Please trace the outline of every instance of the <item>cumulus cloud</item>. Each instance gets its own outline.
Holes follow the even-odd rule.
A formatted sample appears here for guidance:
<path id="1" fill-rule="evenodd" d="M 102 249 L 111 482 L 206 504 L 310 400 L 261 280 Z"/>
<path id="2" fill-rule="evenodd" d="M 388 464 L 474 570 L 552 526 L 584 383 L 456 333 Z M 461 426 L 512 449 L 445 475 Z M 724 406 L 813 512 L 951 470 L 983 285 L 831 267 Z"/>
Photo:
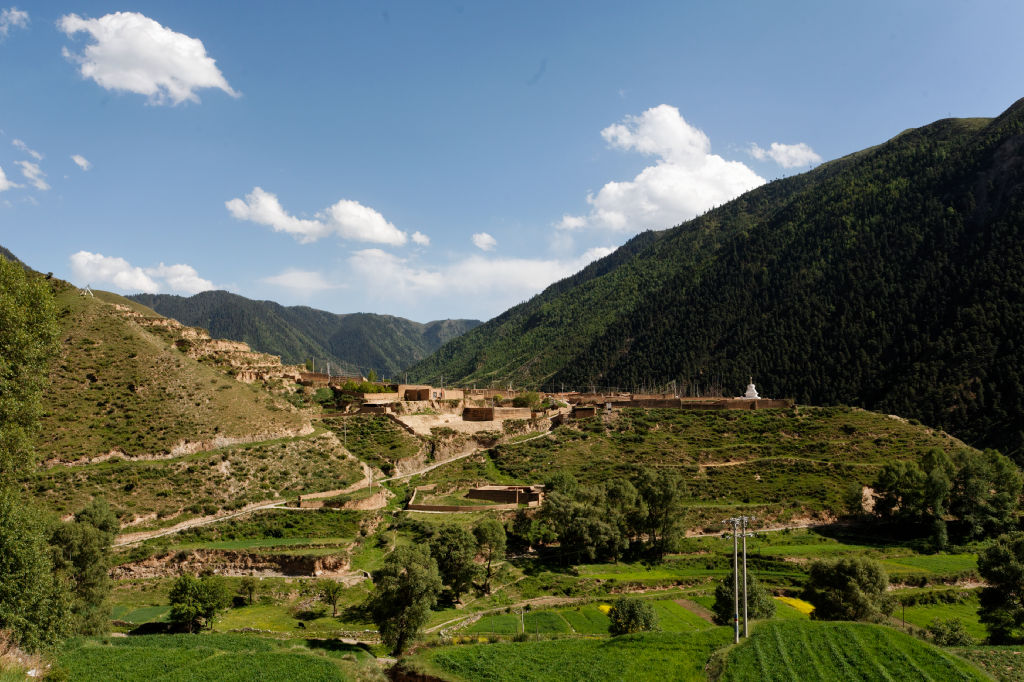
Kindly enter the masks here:
<path id="1" fill-rule="evenodd" d="M 668 228 L 764 183 L 763 179 L 743 163 L 730 161 L 711 153 L 710 140 L 703 132 L 687 123 L 675 107 L 663 104 L 603 129 L 601 135 L 611 148 L 657 157 L 655 164 L 644 169 L 630 181 L 610 181 L 595 194 L 586 196 L 591 211 L 585 215 L 565 215 L 556 227 L 565 230 L 596 228 L 625 232 L 636 232 L 650 228 Z"/>
<path id="2" fill-rule="evenodd" d="M 104 89 L 131 92 L 147 96 L 152 104 L 179 104 L 185 101 L 199 102 L 196 91 L 205 88 L 217 88 L 235 98 L 240 94 L 232 89 L 212 58 L 208 56 L 201 40 L 176 32 L 137 12 L 118 12 L 95 19 L 86 19 L 74 14 L 65 15 L 58 22 L 58 27 L 70 38 L 81 32 L 87 33 L 93 41 L 79 55 L 63 47 L 64 56 L 79 65 L 82 76 L 93 80 Z"/>
<path id="3" fill-rule="evenodd" d="M 385 219 L 379 212 L 356 201 L 343 199 L 316 214 L 315 219 L 300 219 L 289 214 L 284 210 L 276 196 L 256 186 L 244 199 L 235 198 L 224 203 L 234 218 L 269 226 L 275 230 L 291 234 L 301 243 L 310 243 L 330 234 L 335 234 L 344 239 L 401 246 L 407 241 L 407 235 Z M 417 232 L 420 236 L 416 243 L 430 242 L 427 237 Z"/>
<path id="4" fill-rule="evenodd" d="M 484 251 L 493 251 L 497 245 L 497 240 L 488 233 L 483 232 L 473 234 L 471 238 L 474 245 L 478 248 Z"/>
<path id="5" fill-rule="evenodd" d="M 441 267 L 418 265 L 412 260 L 375 248 L 354 251 L 347 261 L 354 277 L 371 279 L 375 282 L 388 282 L 386 287 L 372 287 L 367 294 L 395 306 L 431 300 L 457 298 L 459 306 L 472 308 L 465 313 L 486 316 L 494 315 L 536 294 L 552 283 L 577 272 L 591 262 L 612 252 L 612 248 L 593 248 L 573 259 L 557 259 L 492 258 L 480 254 L 468 256 Z M 453 302 L 449 301 L 445 306 L 450 310 Z"/>
<path id="6" fill-rule="evenodd" d="M 0 40 L 6 38 L 11 28 L 27 28 L 29 21 L 29 16 L 27 12 L 19 10 L 15 7 L 0 10 Z"/>
<path id="7" fill-rule="evenodd" d="M 21 185 L 15 183 L 8 179 L 5 173 L 0 166 L 0 192 L 8 190 L 14 188 L 21 187 Z"/>
<path id="8" fill-rule="evenodd" d="M 50 189 L 50 185 L 45 181 L 46 175 L 41 169 L 38 164 L 27 161 L 19 161 L 14 162 L 21 167 L 23 176 L 37 189 L 44 191 Z"/>
<path id="9" fill-rule="evenodd" d="M 280 274 L 262 279 L 265 283 L 289 289 L 299 295 L 308 295 L 331 289 L 339 288 L 341 285 L 329 282 L 321 273 L 314 271 L 307 271 L 296 269 L 288 269 Z"/>
<path id="10" fill-rule="evenodd" d="M 83 171 L 87 171 L 91 169 L 92 165 L 85 157 L 77 154 L 70 157 L 76 165 L 78 165 Z"/>
<path id="11" fill-rule="evenodd" d="M 411 236 L 412 241 L 416 244 L 422 246 L 427 246 L 430 244 L 430 240 L 428 236 L 416 230 Z"/>
<path id="12" fill-rule="evenodd" d="M 82 250 L 71 255 L 69 259 L 73 275 L 80 283 L 110 285 L 119 290 L 129 292 L 157 293 L 168 291 L 190 295 L 215 288 L 211 281 L 201 278 L 193 267 L 185 264 L 166 265 L 162 262 L 156 267 L 145 268 L 134 266 L 121 257 L 112 257 Z"/>
<path id="13" fill-rule="evenodd" d="M 185 293 L 190 295 L 216 288 L 210 280 L 199 277 L 197 271 L 192 266 L 185 264 L 166 265 L 161 262 L 157 267 L 145 269 L 146 274 L 162 280 L 165 286 L 172 291 Z"/>
<path id="14" fill-rule="evenodd" d="M 762 148 L 755 143 L 750 146 L 749 153 L 755 158 L 762 161 L 770 159 L 784 168 L 802 167 L 820 163 L 822 159 L 812 148 L 805 143 L 799 143 L 790 145 L 772 142 L 769 149 Z"/>
<path id="15" fill-rule="evenodd" d="M 37 161 L 41 161 L 43 158 L 42 154 L 28 147 L 26 143 L 19 139 L 12 139 L 12 145 L 18 149 L 30 155 Z"/>

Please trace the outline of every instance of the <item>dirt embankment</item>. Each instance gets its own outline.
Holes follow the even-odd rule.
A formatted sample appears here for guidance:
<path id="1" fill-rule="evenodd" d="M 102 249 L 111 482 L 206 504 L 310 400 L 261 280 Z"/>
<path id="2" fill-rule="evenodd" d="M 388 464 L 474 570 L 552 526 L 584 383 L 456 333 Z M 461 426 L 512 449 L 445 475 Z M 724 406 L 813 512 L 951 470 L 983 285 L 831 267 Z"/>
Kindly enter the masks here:
<path id="1" fill-rule="evenodd" d="M 207 570 L 226 576 L 247 576 L 282 577 L 292 576 L 329 577 L 353 584 L 366 578 L 364 572 L 350 572 L 348 556 L 342 555 L 310 556 L 254 553 L 230 550 L 207 550 L 198 549 L 173 552 L 114 567 L 109 574 L 116 580 L 167 577 L 187 573 L 195 575 Z"/>

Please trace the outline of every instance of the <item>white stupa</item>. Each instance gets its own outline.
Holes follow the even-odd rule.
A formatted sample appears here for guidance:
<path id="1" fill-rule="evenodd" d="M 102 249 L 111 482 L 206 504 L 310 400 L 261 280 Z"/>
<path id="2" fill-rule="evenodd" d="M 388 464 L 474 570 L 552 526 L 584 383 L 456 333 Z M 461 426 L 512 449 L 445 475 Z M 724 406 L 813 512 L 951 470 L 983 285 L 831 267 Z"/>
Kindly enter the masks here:
<path id="1" fill-rule="evenodd" d="M 754 383 L 752 381 L 752 376 L 748 380 L 751 382 L 747 385 L 745 394 L 742 399 L 755 400 L 760 399 Z"/>

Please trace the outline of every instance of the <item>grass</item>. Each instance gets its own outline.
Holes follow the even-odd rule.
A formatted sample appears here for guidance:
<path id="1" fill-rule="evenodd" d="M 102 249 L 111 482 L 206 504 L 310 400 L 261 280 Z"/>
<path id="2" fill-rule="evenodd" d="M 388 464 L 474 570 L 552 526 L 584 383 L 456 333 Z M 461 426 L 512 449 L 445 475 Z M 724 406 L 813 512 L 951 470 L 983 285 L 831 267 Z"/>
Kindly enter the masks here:
<path id="1" fill-rule="evenodd" d="M 1018 682 L 1024 678 L 1024 646 L 1016 645 L 1014 646 L 984 646 L 950 649 L 955 653 L 970 661 L 1000 682 Z"/>
<path id="2" fill-rule="evenodd" d="M 921 604 L 903 607 L 897 606 L 893 614 L 897 619 L 905 618 L 907 622 L 925 629 L 931 622 L 937 619 L 944 620 L 958 618 L 963 624 L 966 631 L 977 641 L 982 641 L 987 637 L 988 633 L 978 616 L 978 602 L 976 598 L 972 598 L 960 603 L 947 603 Z"/>
<path id="3" fill-rule="evenodd" d="M 99 463 L 72 467 L 58 466 L 37 472 L 29 482 L 38 499 L 62 514 L 79 511 L 94 497 L 104 497 L 124 523 L 133 519 L 149 520 L 131 530 L 140 529 L 177 516 L 200 516 L 240 508 L 248 503 L 338 488 L 362 478 L 358 463 L 345 455 L 340 443 L 333 433 L 323 432 L 307 437 L 289 438 L 223 448 L 170 459 L 146 461 L 128 461 L 118 458 Z"/>
<path id="4" fill-rule="evenodd" d="M 398 461 L 418 454 L 423 444 L 419 439 L 408 433 L 386 416 L 378 415 L 354 415 L 324 418 L 322 424 L 344 440 L 349 451 L 357 457 L 375 466 L 388 470 Z"/>
<path id="5" fill-rule="evenodd" d="M 83 298 L 73 287 L 58 294 L 58 304 L 66 311 L 61 317 L 61 349 L 51 364 L 50 379 L 44 394 L 45 409 L 36 446 L 43 459 L 56 458 L 70 460 L 107 453 L 116 449 L 130 455 L 166 453 L 180 443 L 210 441 L 220 438 L 250 438 L 255 434 L 297 429 L 308 423 L 308 418 L 262 388 L 237 382 L 221 366 L 193 359 L 174 347 L 175 333 L 154 328 L 144 328 L 120 314 L 110 303 L 132 306 L 125 299 L 109 294 Z M 160 317 L 149 310 L 148 316 Z"/>
<path id="6" fill-rule="evenodd" d="M 883 679 L 907 682 L 918 680 L 986 680 L 986 676 L 971 664 L 938 648 L 891 628 L 866 624 L 802 621 L 779 621 L 759 624 L 750 638 L 731 650 L 726 658 L 724 672 L 719 679 L 723 682 L 746 680 L 779 681 L 800 680 L 804 682 L 840 680 L 870 680 Z"/>
<path id="7" fill-rule="evenodd" d="M 567 424 L 554 430 L 551 438 L 494 448 L 492 458 L 496 467 L 505 475 L 521 481 L 543 480 L 554 467 L 573 474 L 586 484 L 628 474 L 636 466 L 680 467 L 689 479 L 688 493 L 694 503 L 715 505 L 724 500 L 744 505 L 773 507 L 776 512 L 795 506 L 803 511 L 839 510 L 843 491 L 851 483 L 869 484 L 884 463 L 895 460 L 915 460 L 932 446 L 951 452 L 966 446 L 959 441 L 881 414 L 848 408 L 820 408 L 801 406 L 795 409 L 752 411 L 697 411 L 627 408 L 607 418 L 596 417 Z M 720 462 L 743 462 L 740 466 L 704 467 Z M 708 513 L 708 519 L 722 518 Z"/>
<path id="8" fill-rule="evenodd" d="M 457 681 L 519 682 L 523 680 L 580 681 L 599 680 L 705 680 L 704 666 L 711 653 L 730 642 L 730 631 L 726 628 L 714 628 L 693 634 L 661 633 L 647 633 L 600 639 L 564 639 L 515 643 L 479 644 L 451 646 L 428 650 L 414 657 L 412 665 L 426 672 Z"/>
<path id="9" fill-rule="evenodd" d="M 324 682 L 351 679 L 364 673 L 372 663 L 370 654 L 362 647 L 335 642 L 327 643 L 311 640 L 304 642 L 283 642 L 250 636 L 208 634 L 204 635 L 164 635 L 70 640 L 58 652 L 57 665 L 69 678 L 78 681 L 128 682 L 137 680 L 146 682 L 199 681 L 236 681 L 261 680 L 265 682 L 300 679 L 310 682 Z"/>
<path id="10" fill-rule="evenodd" d="M 667 632 L 691 633 L 709 629 L 714 626 L 696 614 L 672 600 L 657 600 L 652 603 L 658 618 L 658 625 L 661 630 Z"/>

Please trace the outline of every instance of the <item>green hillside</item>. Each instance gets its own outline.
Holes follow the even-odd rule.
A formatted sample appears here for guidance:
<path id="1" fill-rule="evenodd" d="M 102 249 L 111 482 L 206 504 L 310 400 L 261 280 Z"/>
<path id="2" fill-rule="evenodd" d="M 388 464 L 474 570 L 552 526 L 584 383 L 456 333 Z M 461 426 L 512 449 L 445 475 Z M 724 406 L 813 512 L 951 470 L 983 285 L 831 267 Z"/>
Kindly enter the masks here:
<path id="1" fill-rule="evenodd" d="M 173 345 L 173 334 L 163 329 L 142 327 L 116 308 L 116 304 L 144 311 L 148 310 L 117 295 L 99 292 L 94 297 L 81 295 L 75 287 L 54 280 L 60 312 L 61 347 L 51 366 L 50 381 L 44 392 L 45 409 L 36 444 L 41 460 L 74 460 L 112 453 L 131 456 L 167 454 L 180 449 L 181 453 L 242 441 L 280 437 L 309 430 L 309 419 L 283 400 L 254 385 L 240 384 L 218 367 L 192 359 Z"/>
<path id="2" fill-rule="evenodd" d="M 224 291 L 206 291 L 188 298 L 162 294 L 138 294 L 130 298 L 182 323 L 207 329 L 213 337 L 244 341 L 257 350 L 281 356 L 285 364 L 299 364 L 312 357 L 318 363 L 331 361 L 333 370 L 366 374 L 372 369 L 382 376 L 397 377 L 400 371 L 430 354 L 444 343 L 479 325 L 477 320 L 438 320 L 424 324 L 393 316 L 362 313 L 340 315 L 303 306 L 285 307 L 270 301 L 255 301 Z"/>
<path id="3" fill-rule="evenodd" d="M 920 419 L 977 445 L 994 446 L 1019 457 L 1024 439 L 1024 355 L 1015 336 L 1024 319 L 1024 100 L 996 119 L 949 119 L 903 133 L 881 145 L 823 165 L 807 173 L 769 183 L 695 219 L 664 232 L 641 234 L 612 255 L 448 344 L 409 371 L 417 380 L 432 381 L 442 375 L 464 383 L 508 382 L 553 388 L 666 386 L 674 381 L 680 394 L 719 389 L 735 396 L 752 374 L 764 395 L 792 397 L 805 404 L 849 404 Z"/>

